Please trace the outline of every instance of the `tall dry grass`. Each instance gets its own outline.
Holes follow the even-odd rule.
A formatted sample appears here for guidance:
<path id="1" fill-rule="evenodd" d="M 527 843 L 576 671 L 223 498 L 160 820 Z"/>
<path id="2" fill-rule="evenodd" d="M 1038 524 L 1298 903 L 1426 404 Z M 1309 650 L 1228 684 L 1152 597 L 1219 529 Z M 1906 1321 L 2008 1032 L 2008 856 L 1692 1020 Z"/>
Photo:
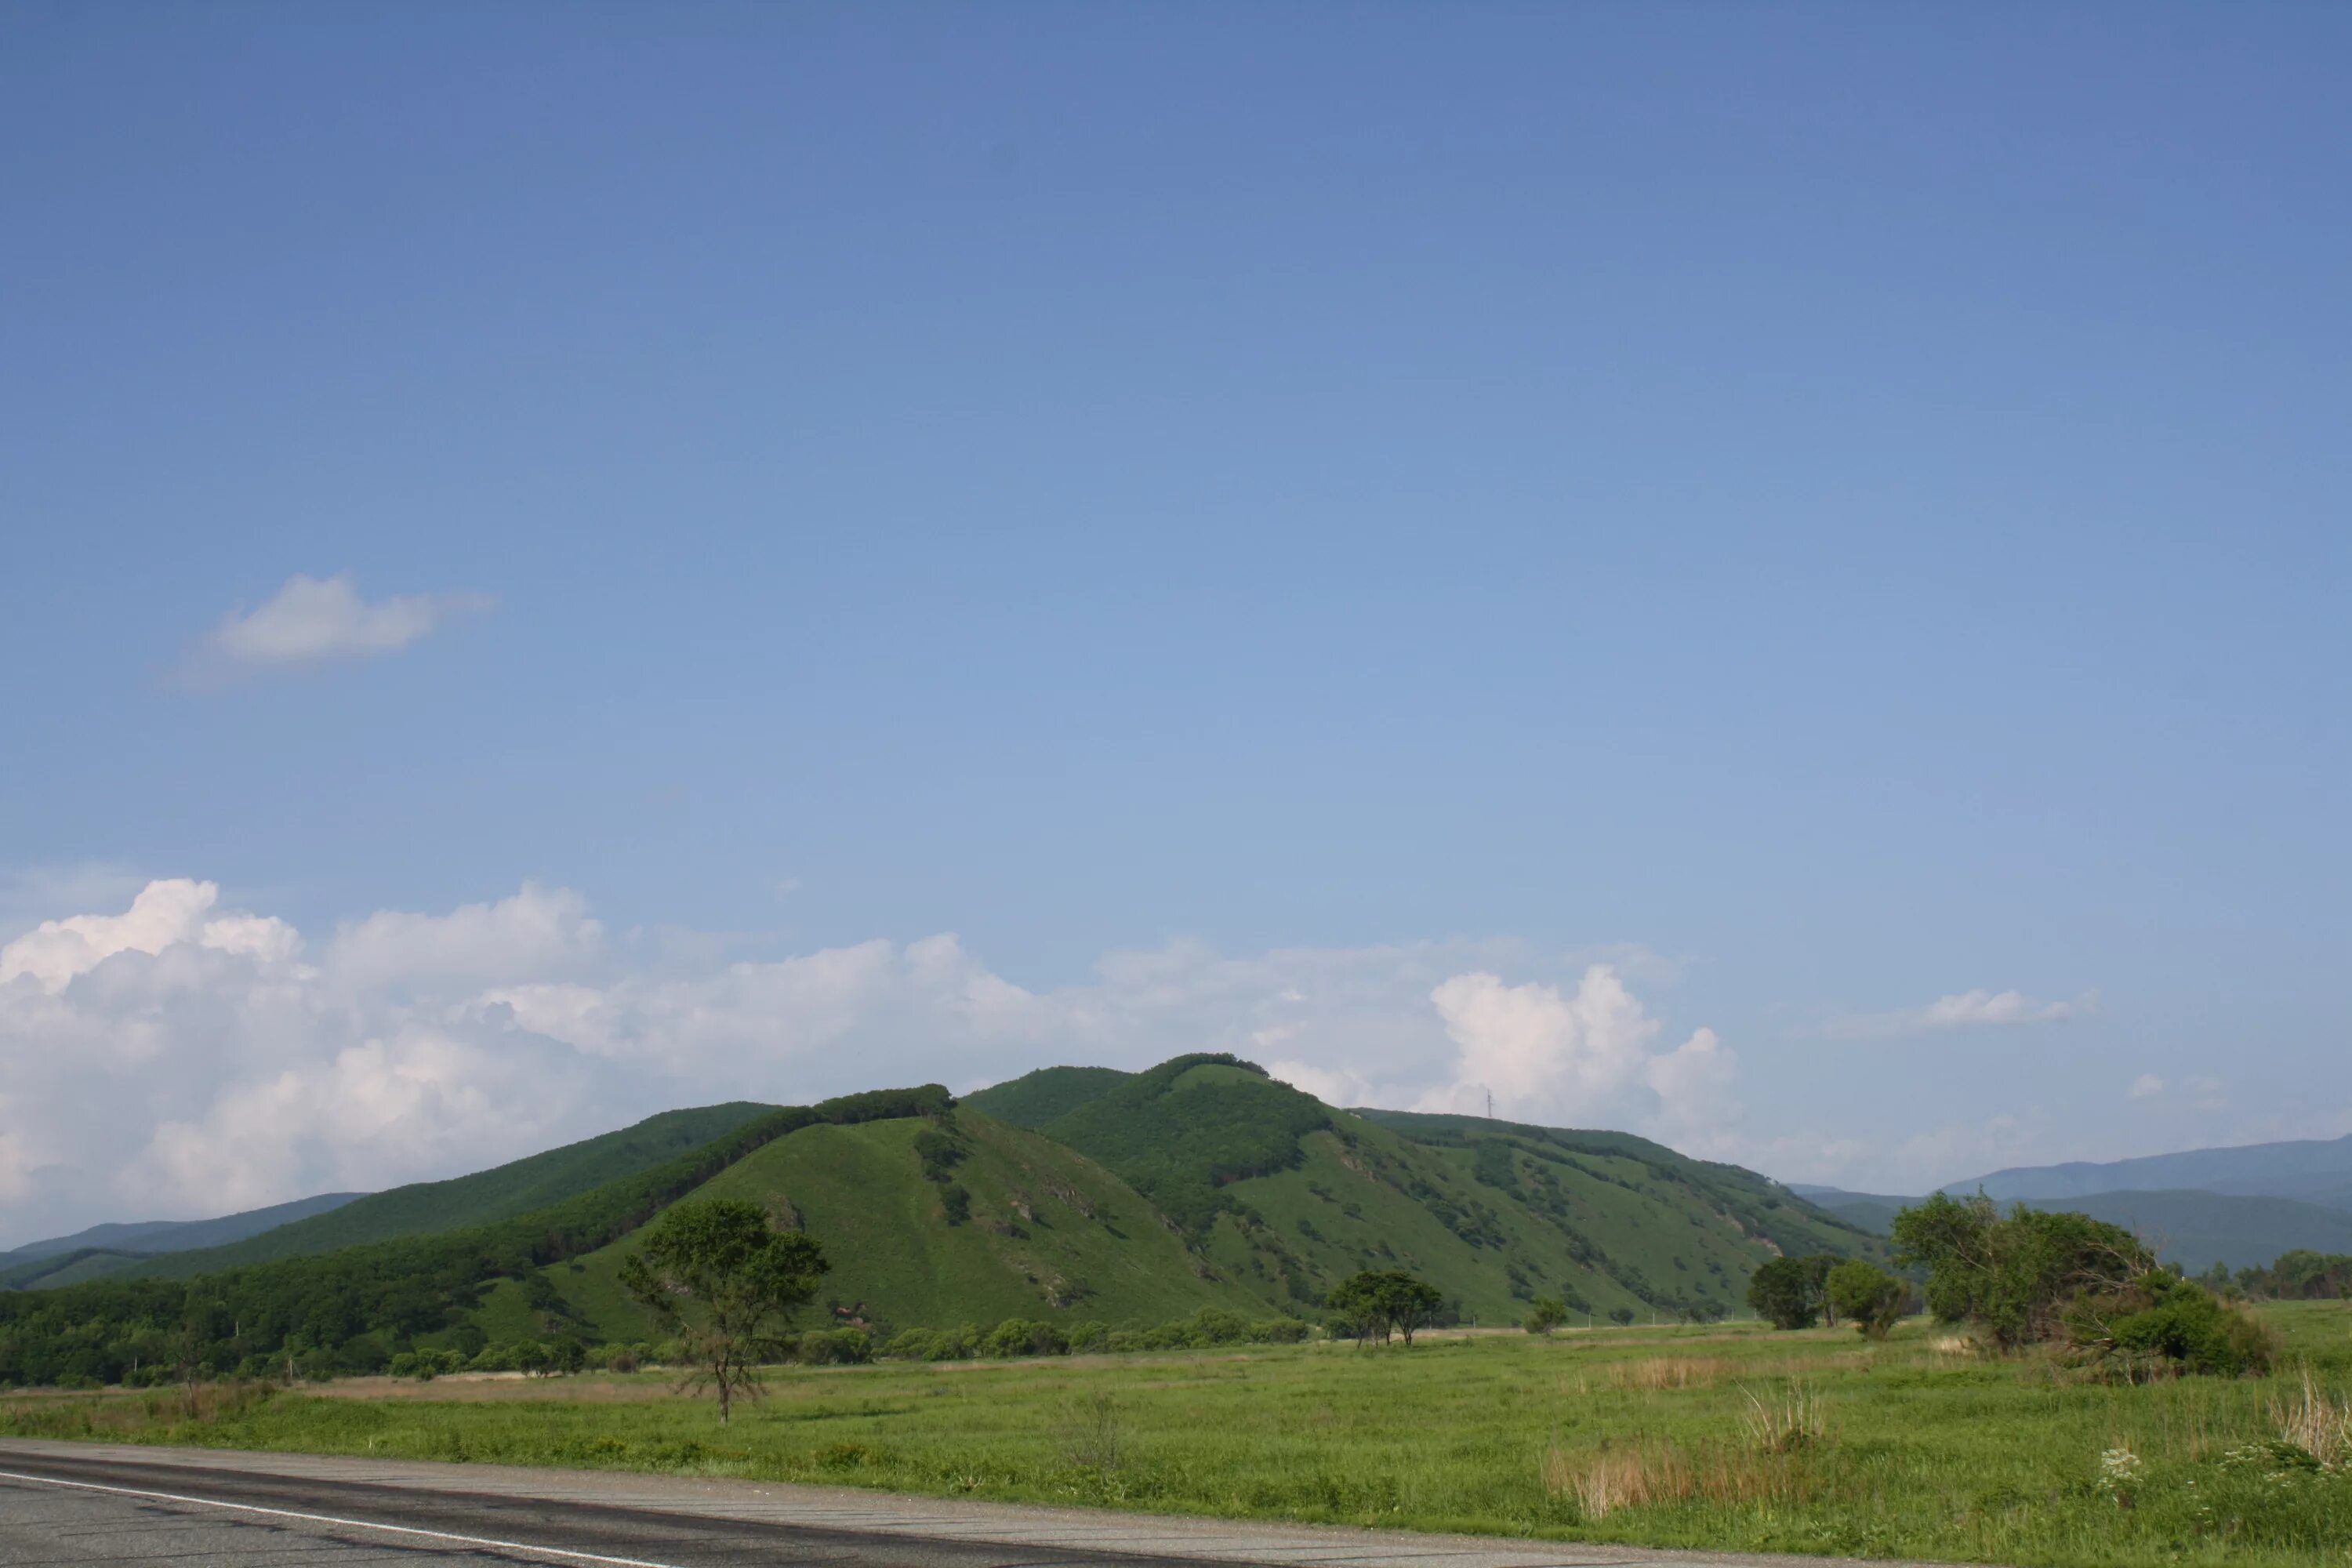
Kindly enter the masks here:
<path id="1" fill-rule="evenodd" d="M 1701 1500 L 1717 1506 L 1790 1502 L 1808 1493 L 1805 1477 L 1786 1452 L 1722 1445 L 1686 1446 L 1643 1437 L 1623 1442 L 1604 1440 L 1597 1449 L 1578 1451 L 1554 1446 L 1542 1458 L 1544 1487 L 1552 1496 L 1573 1499 L 1585 1520 L 1599 1520 L 1624 1509 Z"/>
<path id="2" fill-rule="evenodd" d="M 2326 1468 L 2336 1469 L 2352 1463 L 2352 1403 L 2322 1388 L 2307 1367 L 2302 1371 L 2299 1385 L 2270 1402 L 2269 1415 L 2281 1440 L 2306 1453 Z"/>

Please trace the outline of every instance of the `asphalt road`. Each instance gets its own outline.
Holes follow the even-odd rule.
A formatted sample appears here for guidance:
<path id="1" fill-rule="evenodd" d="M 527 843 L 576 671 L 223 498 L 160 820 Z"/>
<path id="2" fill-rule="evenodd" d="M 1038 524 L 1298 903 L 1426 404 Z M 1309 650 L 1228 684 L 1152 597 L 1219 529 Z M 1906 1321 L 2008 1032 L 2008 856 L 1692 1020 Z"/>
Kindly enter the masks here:
<path id="1" fill-rule="evenodd" d="M 178 1568 L 256 1564 L 303 1568 L 312 1564 L 547 1563 L 631 1568 L 718 1568 L 746 1564 L 820 1563 L 874 1568 L 1074 1568 L 1080 1564 L 1202 1568 L 1255 1563 L 1295 1568 L 1578 1568 L 1592 1564 L 1714 1565 L 1763 1563 L 1786 1568 L 1821 1560 L 1648 1552 L 1614 1546 L 1526 1542 L 915 1499 L 844 1489 L 595 1472 L 0 1440 L 0 1565 L 169 1563 Z"/>

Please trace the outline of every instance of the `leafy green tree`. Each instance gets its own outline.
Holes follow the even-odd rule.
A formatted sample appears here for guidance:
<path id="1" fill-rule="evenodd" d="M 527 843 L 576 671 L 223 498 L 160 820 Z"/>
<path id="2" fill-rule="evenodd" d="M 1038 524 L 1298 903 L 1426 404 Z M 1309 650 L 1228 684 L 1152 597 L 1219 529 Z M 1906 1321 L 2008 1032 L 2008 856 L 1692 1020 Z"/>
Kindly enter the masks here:
<path id="1" fill-rule="evenodd" d="M 1566 1318 L 1566 1304 L 1558 1297 L 1538 1297 L 1532 1302 L 1524 1322 L 1525 1329 L 1531 1334 L 1549 1335 L 1562 1325 Z"/>
<path id="2" fill-rule="evenodd" d="M 1444 1299 L 1435 1288 L 1403 1270 L 1365 1271 L 1353 1275 L 1331 1291 L 1326 1302 L 1339 1316 L 1360 1344 L 1377 1332 L 1384 1344 L 1394 1335 L 1401 1335 L 1409 1348 L 1417 1331 L 1428 1325 L 1444 1307 Z"/>
<path id="3" fill-rule="evenodd" d="M 1620 1326 L 1629 1326 L 1634 1320 L 1636 1314 L 1631 1307 L 1620 1306 L 1610 1310 L 1607 1315 L 1610 1320 Z"/>
<path id="4" fill-rule="evenodd" d="M 1808 1259 L 1784 1257 L 1769 1260 L 1756 1270 L 1747 1288 L 1747 1302 L 1777 1330 L 1799 1330 L 1813 1327 L 1820 1314 L 1819 1284 Z"/>
<path id="5" fill-rule="evenodd" d="M 2118 1291 L 2155 1268 L 2154 1255 L 2129 1232 L 2079 1214 L 2041 1212 L 2019 1205 L 2005 1216 L 1983 1193 L 1962 1201 L 1940 1193 L 1898 1213 L 1891 1228 L 1897 1264 L 1927 1268 L 1927 1303 L 1942 1321 L 1970 1321 L 2002 1350 L 2062 1335 L 2066 1307 L 2079 1297 Z"/>
<path id="6" fill-rule="evenodd" d="M 1385 1316 L 1377 1284 L 1377 1276 L 1370 1271 L 1361 1271 L 1332 1288 L 1327 1298 L 1327 1305 L 1336 1316 L 1343 1331 L 1357 1340 L 1360 1346 L 1367 1343 L 1376 1333 L 1385 1342 L 1388 1336 Z"/>
<path id="7" fill-rule="evenodd" d="M 1382 1276 L 1381 1297 L 1389 1322 L 1410 1348 L 1416 1331 L 1433 1322 L 1444 1305 L 1444 1296 L 1433 1287 L 1404 1271 L 1386 1271 Z"/>
<path id="8" fill-rule="evenodd" d="M 1884 1340 L 1900 1316 L 1908 1289 L 1904 1281 L 1864 1259 L 1849 1259 L 1836 1265 L 1824 1278 L 1824 1295 L 1831 1306 L 1853 1322 L 1859 1331 L 1871 1340 Z"/>
<path id="9" fill-rule="evenodd" d="M 585 1344 L 576 1336 L 564 1334 L 547 1345 L 550 1371 L 562 1375 L 576 1374 L 584 1370 L 588 1363 L 588 1352 Z"/>
<path id="10" fill-rule="evenodd" d="M 691 1373 L 681 1387 L 715 1387 L 722 1424 L 730 1420 L 735 1394 L 757 1395 L 757 1365 L 776 1354 L 789 1313 L 810 1300 L 828 1266 L 817 1243 L 803 1232 L 777 1232 L 760 1205 L 740 1200 L 713 1199 L 674 1203 L 646 1232 L 643 1245 L 623 1266 L 620 1281 L 632 1297 L 679 1337 Z"/>

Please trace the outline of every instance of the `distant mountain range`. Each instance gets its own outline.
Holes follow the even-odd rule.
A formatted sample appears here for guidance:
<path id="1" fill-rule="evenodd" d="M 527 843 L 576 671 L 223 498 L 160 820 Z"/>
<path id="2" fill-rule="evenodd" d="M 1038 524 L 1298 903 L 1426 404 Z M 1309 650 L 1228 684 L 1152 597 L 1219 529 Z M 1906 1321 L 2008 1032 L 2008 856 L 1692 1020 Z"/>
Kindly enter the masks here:
<path id="1" fill-rule="evenodd" d="M 365 1195 L 337 1192 L 210 1219 L 100 1224 L 71 1235 L 31 1242 L 0 1255 L 0 1288 L 20 1288 L 37 1283 L 67 1283 L 113 1272 L 157 1255 L 224 1246 L 336 1209 Z"/>
<path id="2" fill-rule="evenodd" d="M 1945 1191 L 1973 1192 L 1979 1187 L 1997 1199 L 2054 1199 L 2107 1193 L 2191 1190 L 2229 1194 L 2286 1197 L 2331 1207 L 2352 1208 L 2352 1135 L 2330 1141 L 2297 1141 L 2199 1150 L 2100 1163 L 2084 1163 L 2005 1169 L 1968 1182 L 1948 1184 Z"/>
<path id="3" fill-rule="evenodd" d="M 1958 1196 L 1981 1191 L 2000 1202 L 2078 1212 L 2129 1228 L 2168 1259 L 2198 1272 L 2218 1261 L 2232 1268 L 2267 1264 L 2287 1250 L 2352 1253 L 2352 1137 L 2208 1149 L 2099 1163 L 2082 1162 L 2008 1169 L 1940 1189 Z M 1797 1185 L 1792 1190 L 1845 1218 L 1884 1236 L 1897 1211 L 1919 1198 L 1856 1193 L 1824 1186 Z"/>

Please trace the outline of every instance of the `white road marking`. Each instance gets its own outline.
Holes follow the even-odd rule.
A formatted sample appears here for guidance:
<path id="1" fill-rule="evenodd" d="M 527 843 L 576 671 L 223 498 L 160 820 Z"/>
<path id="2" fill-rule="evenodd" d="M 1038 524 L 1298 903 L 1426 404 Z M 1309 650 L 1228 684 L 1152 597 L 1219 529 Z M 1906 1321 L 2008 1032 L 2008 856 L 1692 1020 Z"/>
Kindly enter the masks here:
<path id="1" fill-rule="evenodd" d="M 212 1500 L 167 1492 L 99 1484 L 0 1470 L 0 1479 L 78 1489 L 350 1528 L 428 1538 L 455 1543 L 534 1553 L 624 1568 L 675 1568 L 671 1565 L 648 1561 L 331 1516 Z"/>

